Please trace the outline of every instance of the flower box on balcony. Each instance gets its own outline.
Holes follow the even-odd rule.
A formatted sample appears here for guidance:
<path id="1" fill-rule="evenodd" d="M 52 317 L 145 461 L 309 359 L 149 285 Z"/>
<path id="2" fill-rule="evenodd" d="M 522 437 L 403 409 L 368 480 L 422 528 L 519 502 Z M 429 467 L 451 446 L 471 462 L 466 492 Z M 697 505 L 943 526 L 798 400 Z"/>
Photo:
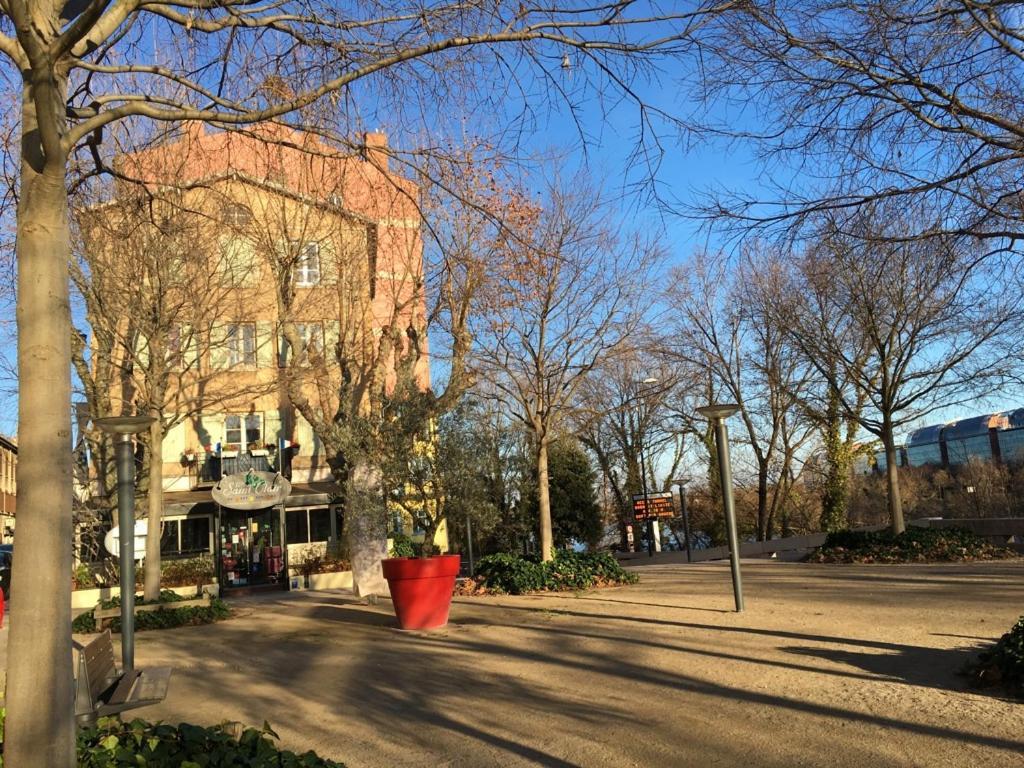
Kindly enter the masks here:
<path id="1" fill-rule="evenodd" d="M 264 456 L 262 457 L 268 456 L 269 452 L 265 449 L 250 449 L 249 452 L 251 456 Z"/>
<path id="2" fill-rule="evenodd" d="M 239 455 L 237 450 L 222 450 L 221 454 L 220 454 L 222 458 L 235 458 Z"/>

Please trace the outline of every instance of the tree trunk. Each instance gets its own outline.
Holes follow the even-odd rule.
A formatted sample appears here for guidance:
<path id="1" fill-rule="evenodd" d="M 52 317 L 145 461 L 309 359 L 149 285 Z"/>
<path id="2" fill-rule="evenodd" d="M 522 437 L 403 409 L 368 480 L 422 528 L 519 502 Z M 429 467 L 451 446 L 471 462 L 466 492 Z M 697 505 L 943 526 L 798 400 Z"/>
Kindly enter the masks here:
<path id="1" fill-rule="evenodd" d="M 767 463 L 762 463 L 758 470 L 757 511 L 757 541 L 764 541 L 767 539 L 768 527 L 768 505 L 767 501 L 768 495 L 768 468 Z"/>
<path id="2" fill-rule="evenodd" d="M 19 401 L 19 448 L 18 551 L 12 579 L 12 600 L 18 619 L 12 622 L 8 645 L 4 763 L 11 768 L 47 767 L 70 768 L 75 765 L 70 614 L 72 515 L 72 467 L 68 261 L 70 254 L 65 157 L 43 157 L 32 89 L 27 85 L 23 97 L 21 178 L 17 228 L 18 289 L 17 306 L 19 379 L 22 383 Z M 57 82 L 53 98 L 63 116 L 65 84 Z"/>
<path id="3" fill-rule="evenodd" d="M 160 547 L 162 527 L 163 496 L 162 485 L 163 447 L 164 430 L 159 411 L 154 409 L 150 413 L 155 419 L 150 428 L 148 498 L 148 506 L 146 548 L 144 570 L 144 599 L 148 602 L 158 602 L 161 586 L 161 558 Z"/>
<path id="4" fill-rule="evenodd" d="M 897 453 L 895 448 L 891 423 L 886 420 L 883 424 L 883 440 L 886 456 L 887 497 L 892 531 L 896 534 L 902 533 L 905 528 L 902 505 L 899 487 Z"/>
<path id="5" fill-rule="evenodd" d="M 541 559 L 546 562 L 553 559 L 553 541 L 549 486 L 548 453 L 548 444 L 546 439 L 538 438 L 537 457 L 538 499 Z"/>

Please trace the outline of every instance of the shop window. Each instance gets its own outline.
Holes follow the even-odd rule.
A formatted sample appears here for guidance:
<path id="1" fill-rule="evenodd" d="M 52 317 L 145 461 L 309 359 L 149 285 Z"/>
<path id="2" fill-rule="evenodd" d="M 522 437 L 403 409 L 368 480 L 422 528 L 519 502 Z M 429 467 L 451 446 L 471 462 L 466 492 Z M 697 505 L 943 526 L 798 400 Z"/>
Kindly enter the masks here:
<path id="1" fill-rule="evenodd" d="M 168 520 L 164 520 L 162 524 L 161 545 L 161 555 L 167 557 L 185 557 L 210 552 L 210 540 L 211 520 L 209 516 L 201 516 Z"/>
<path id="2" fill-rule="evenodd" d="M 318 243 L 300 243 L 296 241 L 291 243 L 292 252 L 296 254 L 296 260 L 293 269 L 293 280 L 296 286 L 312 286 L 320 283 L 320 251 Z"/>
<path id="3" fill-rule="evenodd" d="M 177 554 L 180 552 L 179 531 L 179 522 L 176 520 L 164 520 L 162 526 L 162 530 L 160 542 L 160 549 L 161 555 L 166 555 Z"/>
<path id="4" fill-rule="evenodd" d="M 180 552 L 185 553 L 191 553 L 206 552 L 210 550 L 210 538 L 211 522 L 209 517 L 199 517 L 197 518 L 188 518 L 180 521 Z"/>
<path id="5" fill-rule="evenodd" d="M 226 325 L 226 347 L 229 366 L 245 365 L 256 366 L 256 327 L 254 323 L 235 323 Z"/>
<path id="6" fill-rule="evenodd" d="M 329 540 L 331 536 L 331 528 L 330 511 L 327 509 L 313 509 L 309 511 L 309 529 L 311 542 L 325 542 Z"/>
<path id="7" fill-rule="evenodd" d="M 308 535 L 309 531 L 307 514 L 307 510 L 304 509 L 300 510 L 288 510 L 286 513 L 286 523 L 287 533 L 286 540 L 288 544 L 303 544 L 308 543 L 309 539 Z"/>

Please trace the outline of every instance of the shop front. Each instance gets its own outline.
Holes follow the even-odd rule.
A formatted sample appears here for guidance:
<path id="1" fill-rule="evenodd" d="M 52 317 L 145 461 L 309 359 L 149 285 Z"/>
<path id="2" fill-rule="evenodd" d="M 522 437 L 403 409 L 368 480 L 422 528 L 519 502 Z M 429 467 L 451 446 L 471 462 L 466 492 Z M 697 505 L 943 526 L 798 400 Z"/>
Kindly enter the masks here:
<path id="1" fill-rule="evenodd" d="M 224 589 L 286 589 L 288 585 L 287 548 L 285 538 L 285 502 L 291 490 L 289 481 L 277 473 L 250 471 L 245 473 L 225 476 L 212 489 L 213 500 L 218 504 L 217 547 L 215 555 L 219 582 Z"/>

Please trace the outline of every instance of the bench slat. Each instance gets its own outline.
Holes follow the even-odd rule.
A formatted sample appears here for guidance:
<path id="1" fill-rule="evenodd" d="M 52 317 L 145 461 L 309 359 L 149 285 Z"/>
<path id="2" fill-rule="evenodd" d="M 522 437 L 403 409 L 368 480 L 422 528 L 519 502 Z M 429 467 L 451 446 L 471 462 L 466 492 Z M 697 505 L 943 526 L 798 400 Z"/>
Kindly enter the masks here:
<path id="1" fill-rule="evenodd" d="M 140 670 L 133 670 L 130 672 L 123 674 L 113 691 L 107 699 L 107 703 L 116 705 L 128 701 L 131 697 L 135 685 L 142 673 Z"/>

